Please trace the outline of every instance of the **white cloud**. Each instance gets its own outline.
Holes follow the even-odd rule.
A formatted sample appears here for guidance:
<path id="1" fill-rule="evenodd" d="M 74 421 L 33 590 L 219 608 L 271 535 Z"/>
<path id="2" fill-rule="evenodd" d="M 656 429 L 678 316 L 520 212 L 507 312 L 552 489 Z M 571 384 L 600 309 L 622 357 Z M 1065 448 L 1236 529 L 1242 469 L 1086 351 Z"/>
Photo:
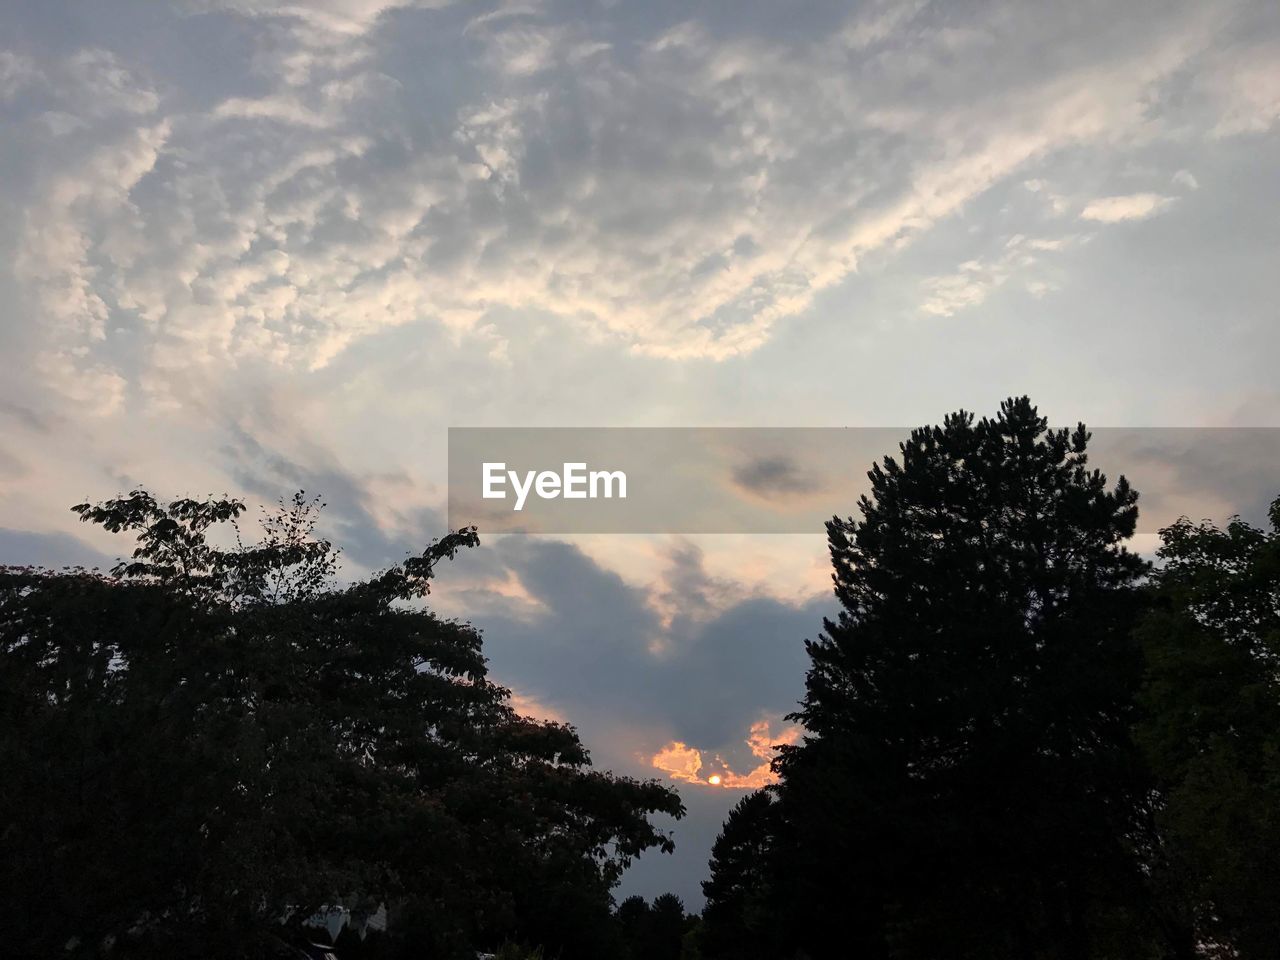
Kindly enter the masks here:
<path id="1" fill-rule="evenodd" d="M 82 93 L 76 107 L 95 116 L 144 115 L 153 113 L 159 106 L 159 96 L 151 86 L 141 79 L 112 52 L 99 49 L 85 49 L 70 57 L 63 67 L 73 89 Z"/>
<path id="2" fill-rule="evenodd" d="M 920 307 L 922 313 L 942 317 L 949 317 L 961 311 L 981 304 L 986 300 L 991 291 L 1003 284 L 1008 275 L 1007 270 L 999 264 L 989 266 L 980 261 L 968 261 L 952 274 L 930 278 L 924 284 L 927 295 Z"/>
<path id="3" fill-rule="evenodd" d="M 213 115 L 218 118 L 265 119 L 303 126 L 320 128 L 328 125 L 326 119 L 302 104 L 295 98 L 284 96 L 273 96 L 258 99 L 240 98 L 231 98 L 220 103 L 215 109 Z"/>
<path id="4" fill-rule="evenodd" d="M 1280 42 L 1270 38 L 1264 41 L 1229 50 L 1201 77 L 1201 86 L 1217 104 L 1219 116 L 1212 133 L 1220 137 L 1266 132 L 1280 119 Z"/>
<path id="5" fill-rule="evenodd" d="M 1163 211 L 1176 201 L 1176 198 L 1148 192 L 1098 198 L 1087 203 L 1079 215 L 1083 219 L 1106 223 L 1147 219 Z"/>
<path id="6" fill-rule="evenodd" d="M 1053 237 L 1031 237 L 1018 233 L 1008 239 L 995 257 L 973 259 L 959 265 L 955 272 L 926 279 L 923 283 L 924 297 L 919 307 L 920 313 L 940 317 L 949 317 L 984 303 L 990 295 L 1014 275 L 1031 273 L 1040 265 L 1044 254 L 1058 252 L 1074 244 L 1086 241 L 1087 237 L 1072 235 Z M 1024 289 L 1038 299 L 1060 288 L 1056 280 L 1030 275 L 1023 280 Z"/>
<path id="7" fill-rule="evenodd" d="M 39 71 L 31 58 L 10 50 L 0 50 L 0 101 L 7 101 L 12 99 L 21 91 L 39 78 Z"/>
<path id="8" fill-rule="evenodd" d="M 449 2 L 432 3 L 419 0 L 309 0 L 302 2 L 295 0 L 203 0 L 197 7 L 212 10 L 220 9 L 260 18 L 278 18 L 304 24 L 312 29 L 344 37 L 356 37 L 368 31 L 382 15 L 393 9 L 412 6 L 431 7 L 445 6 Z"/>
<path id="9" fill-rule="evenodd" d="M 1006 178 L 1021 177 L 1060 214 L 1066 189 L 1034 175 L 1038 164 L 1066 149 L 1125 152 L 1162 134 L 1149 103 L 1213 41 L 1216 20 L 1198 4 L 1170 12 L 1152 29 L 1141 16 L 1085 25 L 990 6 L 961 23 L 928 7 L 883 8 L 782 38 L 743 22 L 727 33 L 696 20 L 648 24 L 648 34 L 620 35 L 606 12 L 588 22 L 549 6 L 512 8 L 495 17 L 380 0 L 339 0 L 313 5 L 233 0 L 214 5 L 269 25 L 255 54 L 257 90 L 211 91 L 210 107 L 170 113 L 140 66 L 96 50 L 56 63 L 17 62 L 4 76 L 63 75 L 80 92 L 42 120 L 51 159 L 20 203 L 26 210 L 18 275 L 58 332 L 47 345 L 148 385 L 148 397 L 191 365 L 263 363 L 316 371 L 363 337 L 412 320 L 431 320 L 501 356 L 518 327 L 492 320 L 495 309 L 553 313 L 635 352 L 668 358 L 722 358 L 753 350 L 870 256 L 900 250 Z M 923 311 L 943 317 L 979 303 L 1017 266 L 1006 258 L 929 281 Z M 399 27 L 448 40 L 440 49 L 455 84 L 444 91 L 387 53 L 394 38 L 378 30 L 394 9 Z M 1080 215 L 1107 222 L 1153 215 L 1172 201 L 1155 193 L 1092 200 Z M 111 343 L 115 327 L 142 331 L 125 365 Z M 1061 45 L 1063 31 L 1089 30 L 1091 44 Z M 1057 239 L 1030 240 L 1020 255 L 1044 254 Z M 1006 49 L 999 62 L 972 51 Z"/>

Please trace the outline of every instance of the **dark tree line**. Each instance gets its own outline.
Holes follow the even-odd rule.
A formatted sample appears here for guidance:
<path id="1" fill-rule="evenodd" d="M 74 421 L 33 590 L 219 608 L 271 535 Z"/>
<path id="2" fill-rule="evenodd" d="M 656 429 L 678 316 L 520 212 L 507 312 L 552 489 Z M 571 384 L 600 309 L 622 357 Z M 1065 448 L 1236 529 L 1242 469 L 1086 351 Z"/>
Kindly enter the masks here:
<path id="1" fill-rule="evenodd" d="M 386 936 L 366 943 L 364 953 L 385 957 L 474 957 L 477 949 L 526 944 L 560 958 L 614 956 L 621 945 L 610 891 L 628 860 L 650 848 L 671 849 L 671 840 L 650 823 L 651 814 L 684 812 L 671 788 L 594 771 L 573 728 L 519 716 L 506 690 L 490 681 L 477 630 L 433 615 L 422 603 L 437 564 L 478 541 L 473 529 L 454 533 L 369 580 L 335 587 L 335 550 L 313 536 L 314 505 L 300 497 L 266 520 L 266 539 L 250 546 L 220 532 L 244 511 L 237 500 L 181 500 L 164 506 L 139 490 L 126 498 L 75 508 L 84 520 L 137 537 L 133 557 L 110 573 L 0 568 L 0 898 L 6 921 L 0 955 L 42 957 L 263 957 L 282 954 L 310 935 L 300 927 L 319 908 L 342 903 L 359 916 L 386 904 L 391 920 Z"/>
<path id="2" fill-rule="evenodd" d="M 1225 530 L 1184 520 L 1165 530 L 1155 569 L 1125 548 L 1137 519 L 1137 495 L 1122 478 L 1113 485 L 1088 465 L 1086 429 L 1052 430 L 1026 398 L 1007 401 L 994 419 L 956 413 L 940 426 L 916 430 L 895 457 L 874 466 L 858 519 L 833 519 L 827 526 L 839 614 L 807 648 L 811 663 L 799 712 L 807 735 L 778 755 L 776 787 L 745 797 L 731 813 L 714 848 L 700 943 L 707 958 L 1043 958 L 1049 960 L 1280 956 L 1280 500 L 1271 509 L 1271 533 L 1234 520 Z"/>
<path id="3" fill-rule="evenodd" d="M 0 955 L 38 957 L 260 957 L 290 954 L 316 910 L 341 903 L 357 917 L 385 905 L 392 921 L 385 936 L 341 939 L 344 957 L 470 958 L 483 949 L 507 958 L 612 958 L 1165 960 L 1280 957 L 1280 504 L 1271 507 L 1271 531 L 1182 521 L 1165 530 L 1154 569 L 1125 547 L 1137 524 L 1137 493 L 1089 468 L 1087 430 L 1052 430 L 1026 398 L 983 420 L 962 412 L 919 431 L 874 469 L 857 517 L 827 524 L 839 613 L 813 642 L 800 720 L 807 735 L 777 757 L 778 785 L 742 798 L 715 844 L 701 919 L 671 895 L 613 905 L 611 889 L 632 857 L 672 843 L 649 819 L 684 812 L 671 788 L 596 772 L 572 727 L 522 718 L 489 677 L 477 630 L 433 615 L 423 603 L 437 564 L 478 541 L 465 529 L 363 582 L 335 585 L 336 550 L 314 535 L 315 504 L 300 497 L 264 519 L 265 538 L 246 546 L 234 528 L 244 505 L 225 498 L 160 504 L 144 492 L 76 510 L 84 520 L 137 538 L 132 557 L 109 573 L 0 568 L 0 899 L 7 921 Z"/>
<path id="4" fill-rule="evenodd" d="M 628 897 L 618 905 L 615 915 L 623 946 L 615 956 L 620 960 L 689 960 L 696 957 L 696 940 L 700 922 L 699 917 L 686 913 L 683 902 L 676 895 L 668 893 L 655 897 L 651 904 L 639 896 Z"/>

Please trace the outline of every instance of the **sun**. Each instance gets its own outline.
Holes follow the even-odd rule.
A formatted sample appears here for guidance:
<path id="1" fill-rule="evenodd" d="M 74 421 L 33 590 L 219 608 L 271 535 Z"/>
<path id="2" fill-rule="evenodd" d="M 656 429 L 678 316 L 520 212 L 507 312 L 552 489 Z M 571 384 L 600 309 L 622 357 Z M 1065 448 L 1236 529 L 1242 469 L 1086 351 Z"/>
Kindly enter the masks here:
<path id="1" fill-rule="evenodd" d="M 721 776 L 718 774 L 712 774 L 708 779 L 708 783 L 712 785 L 719 785 L 721 782 Z"/>

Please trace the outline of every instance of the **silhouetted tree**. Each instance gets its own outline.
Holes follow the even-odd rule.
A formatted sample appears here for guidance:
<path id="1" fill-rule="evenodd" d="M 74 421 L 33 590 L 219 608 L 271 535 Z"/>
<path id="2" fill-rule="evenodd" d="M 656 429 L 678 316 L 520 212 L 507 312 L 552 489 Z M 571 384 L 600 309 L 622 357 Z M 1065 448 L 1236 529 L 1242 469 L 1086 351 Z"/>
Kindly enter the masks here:
<path id="1" fill-rule="evenodd" d="M 667 893 L 655 897 L 651 907 L 650 920 L 650 931 L 647 956 L 657 960 L 680 960 L 684 935 L 688 928 L 690 919 L 686 915 L 682 900 L 674 894 Z"/>
<path id="2" fill-rule="evenodd" d="M 1183 519 L 1162 531 L 1156 601 L 1140 630 L 1149 664 L 1141 701 L 1147 712 L 1137 731 L 1157 780 L 1159 843 L 1154 848 L 1153 875 L 1168 905 L 1167 915 L 1181 919 L 1185 956 L 1199 943 L 1221 943 L 1242 960 L 1276 956 L 1280 941 L 1280 684 L 1280 502 L 1276 500 L 1270 510 L 1271 531 L 1259 530 L 1235 518 L 1224 529 Z"/>
<path id="3" fill-rule="evenodd" d="M 615 918 L 619 928 L 624 945 L 625 957 L 638 959 L 645 945 L 648 933 L 651 910 L 649 904 L 642 896 L 634 895 L 623 900 L 618 906 L 615 912 Z"/>
<path id="4" fill-rule="evenodd" d="M 1141 660 L 1131 632 L 1146 564 L 1122 545 L 1135 531 L 1137 497 L 1122 477 L 1113 487 L 1086 463 L 1087 430 L 1051 430 L 1028 399 L 1006 400 L 995 418 L 977 420 L 963 411 L 947 417 L 941 427 L 921 428 L 870 473 L 871 493 L 860 500 L 861 519 L 834 519 L 826 524 L 840 613 L 807 648 L 811 661 L 800 719 L 808 735 L 779 756 L 779 816 L 770 869 L 775 915 L 793 945 L 815 956 L 918 957 L 1049 957 L 1140 956 L 1147 946 L 1141 875 L 1132 853 L 1143 783 L 1129 732 Z"/>
<path id="5" fill-rule="evenodd" d="M 712 848 L 709 879 L 702 884 L 706 901 L 701 938 L 701 949 L 708 958 L 747 958 L 770 955 L 776 948 L 776 925 L 769 913 L 770 893 L 768 869 L 775 832 L 775 804 L 769 790 L 758 790 L 743 797 L 730 812 Z"/>
<path id="6" fill-rule="evenodd" d="M 505 689 L 489 681 L 479 633 L 468 624 L 439 619 L 422 605 L 437 563 L 478 542 L 473 529 L 453 533 L 392 568 L 345 587 L 334 586 L 335 550 L 313 536 L 314 504 L 300 497 L 267 520 L 261 544 L 219 546 L 212 529 L 235 520 L 245 508 L 238 500 L 180 500 L 164 506 L 139 490 L 125 498 L 75 508 L 84 520 L 137 536 L 137 549 L 110 574 L 0 569 L 0 902 L 6 907 L 5 954 L 40 956 L 263 956 L 321 904 L 390 905 L 393 923 L 383 947 L 402 946 L 412 957 L 473 957 L 475 947 L 517 942 L 543 945 L 552 957 L 598 957 L 614 948 L 609 889 L 632 856 L 672 842 L 649 822 L 649 813 L 683 814 L 678 798 L 668 787 L 597 773 L 572 727 L 518 716 Z"/>
<path id="7" fill-rule="evenodd" d="M 696 919 L 686 914 L 683 902 L 675 894 L 668 893 L 657 896 L 650 905 L 640 896 L 629 897 L 618 906 L 615 917 L 624 945 L 623 955 L 634 960 L 681 960 L 685 952 L 684 941 Z"/>

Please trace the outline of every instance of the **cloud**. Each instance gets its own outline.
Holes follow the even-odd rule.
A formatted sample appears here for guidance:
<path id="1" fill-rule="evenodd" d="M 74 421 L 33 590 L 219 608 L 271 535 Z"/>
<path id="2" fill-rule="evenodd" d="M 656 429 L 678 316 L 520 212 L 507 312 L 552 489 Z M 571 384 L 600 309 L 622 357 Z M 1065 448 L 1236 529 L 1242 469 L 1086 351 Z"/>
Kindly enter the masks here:
<path id="1" fill-rule="evenodd" d="M 1067 198 L 1054 190 L 1044 179 L 1032 178 L 1023 182 L 1023 186 L 1029 191 L 1044 197 L 1054 215 L 1062 215 L 1069 207 L 1069 202 Z"/>
<path id="2" fill-rule="evenodd" d="M 993 268 L 980 261 L 969 261 L 961 265 L 956 273 L 930 278 L 923 283 L 927 295 L 920 308 L 923 313 L 941 317 L 949 317 L 962 310 L 979 305 L 985 301 L 991 290 L 1003 284 L 1008 274 L 1000 265 Z"/>
<path id="3" fill-rule="evenodd" d="M 739 584 L 729 580 L 712 576 L 707 570 L 702 549 L 694 542 L 681 539 L 669 544 L 664 551 L 667 564 L 660 586 L 656 586 L 650 593 L 650 606 L 658 612 L 666 637 L 697 624 L 704 624 L 733 604 L 742 601 L 744 592 Z M 664 647 L 660 643 L 652 649 L 656 652 L 663 652 Z"/>
<path id="4" fill-rule="evenodd" d="M 1262 133 L 1270 129 L 1280 118 L 1280 72 L 1275 68 L 1280 59 L 1280 44 L 1273 37 L 1259 42 L 1241 44 L 1218 58 L 1199 78 L 1199 86 L 1215 104 L 1218 119 L 1212 130 L 1214 136 L 1222 137 Z"/>
<path id="5" fill-rule="evenodd" d="M 1143 220 L 1159 214 L 1175 202 L 1177 198 L 1151 193 L 1136 193 L 1132 194 L 1097 198 L 1089 202 L 1079 214 L 1082 219 L 1106 223 L 1113 223 L 1131 220 Z"/>
<path id="6" fill-rule="evenodd" d="M 25 120 L 31 148 L 52 160 L 25 192 L 19 276 L 37 309 L 56 319 L 44 345 L 56 385 L 70 389 L 73 375 L 124 378 L 117 395 L 153 403 L 192 367 L 267 362 L 291 369 L 321 370 L 352 345 L 390 327 L 429 320 L 462 337 L 487 337 L 496 356 L 519 331 L 491 322 L 497 309 L 546 311 L 632 351 L 669 359 L 725 358 L 755 350 L 870 256 L 902 250 L 997 184 L 1068 148 L 1122 149 L 1162 135 L 1148 105 L 1212 42 L 1218 21 L 1195 4 L 1154 19 L 1127 12 L 1107 25 L 977 6 L 960 22 L 932 6 L 873 6 L 852 16 L 823 6 L 780 27 L 766 11 L 730 18 L 716 7 L 674 21 L 660 6 L 626 19 L 614 8 L 583 19 L 558 2 L 502 11 L 376 0 L 300 4 L 238 0 L 195 7 L 258 23 L 249 81 L 192 93 L 152 81 L 149 66 L 97 48 L 47 60 L 7 58 L 3 74 L 14 99 L 29 96 L 38 76 L 60 93 L 57 108 Z M 942 282 L 926 309 L 943 315 L 979 301 L 993 283 Z M 425 44 L 410 59 L 432 70 L 409 69 L 404 44 L 411 37 Z M 187 16 L 173 29 L 199 32 L 204 18 Z M 1086 210 L 1116 220 L 1118 200 Z M 1088 28 L 1090 44 L 1067 42 Z M 993 70 L 989 50 L 1007 52 Z"/>
<path id="7" fill-rule="evenodd" d="M 448 531 L 441 512 L 413 498 L 413 481 L 408 475 L 371 475 L 348 469 L 331 450 L 304 437 L 294 437 L 295 454 L 280 451 L 270 437 L 277 434 L 269 414 L 254 424 L 230 425 L 223 453 L 227 467 L 239 491 L 269 505 L 299 490 L 324 497 L 323 528 L 356 567 L 347 571 L 350 576 L 382 569 L 424 549 L 429 542 Z M 298 429 L 288 418 L 283 419 L 287 429 Z"/>
<path id="8" fill-rule="evenodd" d="M 799 742 L 801 729 L 794 725 L 784 725 L 778 734 L 772 734 L 769 719 L 761 719 L 752 724 L 745 742 L 753 756 L 762 762 L 745 773 L 736 772 L 719 756 L 707 761 L 701 751 L 680 741 L 670 741 L 650 758 L 650 765 L 675 781 L 722 789 L 737 790 L 754 790 L 778 782 L 771 766 L 778 746 Z"/>
<path id="9" fill-rule="evenodd" d="M 284 123 L 317 128 L 328 126 L 326 118 L 316 113 L 295 99 L 282 96 L 275 96 L 256 99 L 244 98 L 231 98 L 220 103 L 214 111 L 214 117 L 219 118 L 259 119 L 279 121 Z"/>
<path id="10" fill-rule="evenodd" d="M 194 0 L 190 7 L 197 12 L 226 11 L 261 20 L 274 21 L 285 24 L 300 45 L 323 49 L 356 43 L 377 26 L 379 20 L 394 10 L 417 7 L 427 9 L 447 6 L 452 0 L 309 0 L 303 3 L 296 0 Z"/>
<path id="11" fill-rule="evenodd" d="M 701 772 L 703 765 L 701 752 L 680 741 L 671 741 L 654 754 L 650 761 L 652 766 L 674 780 L 692 783 L 702 783 Z"/>
<path id="12" fill-rule="evenodd" d="M 454 591 L 465 591 L 467 617 L 485 630 L 486 650 L 502 680 L 612 741 L 610 758 L 634 766 L 637 754 L 613 752 L 629 743 L 646 758 L 674 739 L 709 754 L 731 752 L 761 715 L 779 716 L 792 710 L 802 694 L 806 659 L 802 639 L 817 630 L 830 605 L 826 588 L 795 603 L 745 595 L 744 588 L 708 577 L 695 551 L 678 550 L 665 587 L 630 583 L 571 544 L 537 538 L 505 537 L 457 559 L 443 575 L 437 599 L 452 610 Z M 519 584 L 520 604 L 511 603 L 512 577 Z M 820 553 L 821 541 L 813 537 L 814 550 Z"/>
<path id="13" fill-rule="evenodd" d="M 0 399 L 0 414 L 12 419 L 28 430 L 43 434 L 49 433 L 57 424 L 55 419 L 34 409 L 27 405 L 10 400 Z"/>
<path id="14" fill-rule="evenodd" d="M 329 496 L 329 533 L 345 546 L 348 575 L 394 561 L 441 531 L 443 426 L 448 423 L 912 422 L 1028 384 L 1069 418 L 1205 417 L 1230 405 L 1213 378 L 1230 369 L 1232 391 L 1271 385 L 1268 256 L 1276 107 L 1274 3 L 1141 0 L 1085 12 L 987 0 L 972 3 L 646 4 L 247 0 L 101 5 L 51 1 L 5 8 L 0 73 L 0 204 L 10 228 L 0 240 L 4 523 L 12 529 L 65 529 L 110 552 L 67 515 L 67 504 L 145 482 L 162 494 L 228 489 L 268 502 L 301 486 Z M 754 777 L 751 725 L 790 710 L 802 692 L 803 646 L 831 604 L 819 537 L 783 551 L 778 540 L 613 538 L 576 545 L 490 537 L 440 573 L 439 606 L 481 623 L 495 672 L 532 703 L 578 722 L 600 761 L 643 773 L 664 744 L 682 743 L 723 776 Z M 1184 225 L 1134 249 L 1123 226 L 1088 220 L 1093 247 L 1063 224 L 1098 198 L 1181 195 Z M 694 790 L 705 819 L 692 831 L 688 877 L 700 871 L 729 793 Z M 755 464 L 740 479 L 791 498 L 805 482 L 780 465 Z M 919 336 L 938 316 L 974 321 L 948 337 Z M 1229 338 L 1200 331 L 1207 309 L 1232 316 Z M 18 555 L 73 556 L 75 542 L 14 549 Z M 1100 336 L 1113 346 L 1110 368 L 1085 355 Z M 1173 262 L 1186 283 L 1164 283 Z"/>
<path id="15" fill-rule="evenodd" d="M 829 587 L 816 585 L 821 594 L 792 602 L 747 597 L 744 585 L 708 575 L 700 549 L 691 541 L 675 541 L 666 552 L 662 584 L 631 583 L 574 545 L 529 537 L 505 537 L 466 553 L 442 570 L 432 605 L 464 614 L 484 632 L 484 649 L 495 678 L 576 725 L 598 766 L 642 777 L 666 775 L 681 791 L 689 816 L 671 825 L 677 847 L 672 857 L 645 857 L 629 871 L 621 895 L 675 890 L 691 903 L 699 903 L 707 853 L 729 807 L 742 791 L 769 781 L 773 745 L 796 737 L 778 718 L 793 709 L 802 694 L 806 659 L 802 639 L 820 628 L 822 615 L 830 613 Z M 821 539 L 809 538 L 813 555 L 822 554 Z M 512 603 L 513 582 L 523 600 Z M 721 778 L 716 786 L 706 782 L 713 773 Z"/>
<path id="16" fill-rule="evenodd" d="M 802 470 L 798 464 L 787 456 L 768 456 L 754 459 L 733 469 L 732 478 L 734 484 L 747 493 L 769 499 L 812 493 L 819 485 L 817 479 Z"/>
<path id="17" fill-rule="evenodd" d="M 559 723 L 566 723 L 571 722 L 562 713 L 518 691 L 513 690 L 510 701 L 513 708 L 521 715 L 542 721 L 549 721 Z"/>
<path id="18" fill-rule="evenodd" d="M 67 566 L 80 566 L 107 570 L 114 564 L 114 560 L 75 537 L 62 533 L 39 532 L 0 528 L 0 565 L 34 566 L 55 569 Z"/>
<path id="19" fill-rule="evenodd" d="M 938 317 L 949 317 L 982 304 L 1014 274 L 1024 275 L 1024 289 L 1038 299 L 1059 287 L 1054 280 L 1036 276 L 1034 271 L 1041 265 L 1045 255 L 1059 252 L 1087 240 L 1087 236 L 1069 235 L 1050 237 L 1032 237 L 1016 234 L 1005 241 L 998 253 L 991 257 L 973 259 L 963 263 L 952 273 L 929 277 L 922 282 L 924 298 L 919 307 L 920 313 Z"/>
<path id="20" fill-rule="evenodd" d="M 10 50 L 0 50 L 0 101 L 12 100 L 22 89 L 39 80 L 40 73 L 32 59 Z"/>

